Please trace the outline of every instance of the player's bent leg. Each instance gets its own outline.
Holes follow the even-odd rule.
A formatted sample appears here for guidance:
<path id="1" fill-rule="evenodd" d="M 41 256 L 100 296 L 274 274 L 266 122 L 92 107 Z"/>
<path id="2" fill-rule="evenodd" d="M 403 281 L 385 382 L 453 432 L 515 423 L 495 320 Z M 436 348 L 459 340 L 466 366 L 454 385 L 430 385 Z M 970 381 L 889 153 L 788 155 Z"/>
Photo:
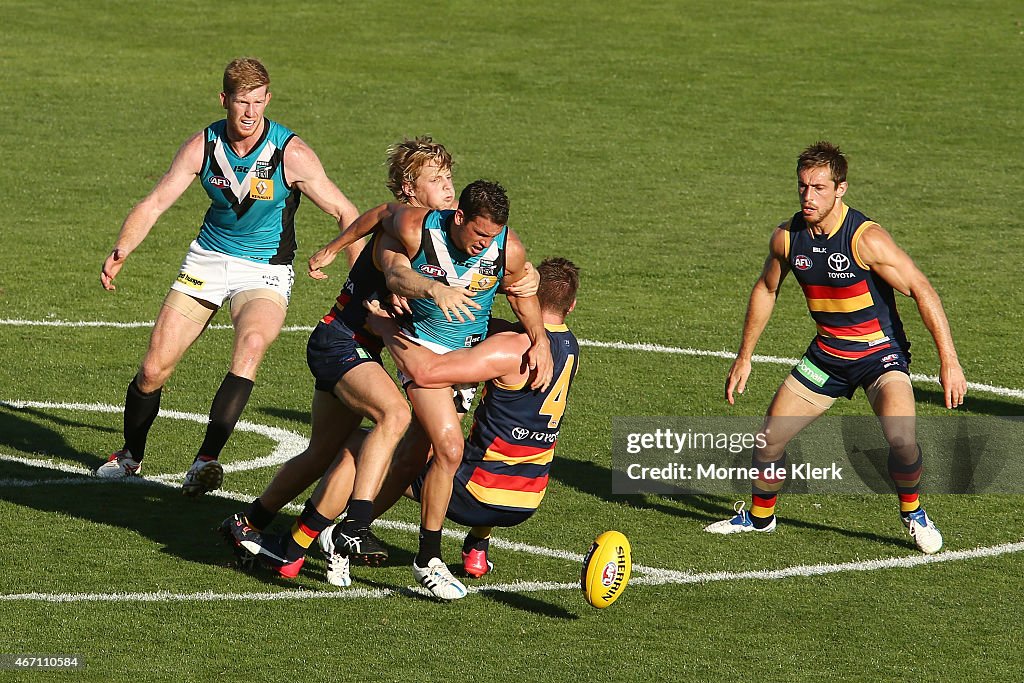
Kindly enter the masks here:
<path id="1" fill-rule="evenodd" d="M 218 308 L 208 302 L 191 297 L 172 289 L 165 299 L 154 325 L 147 351 L 141 363 L 136 378 L 138 389 L 144 393 L 154 392 L 164 385 L 185 353 L 204 331 L 210 319 Z"/>
<path id="2" fill-rule="evenodd" d="M 334 394 L 353 410 L 374 422 L 375 426 L 364 439 L 359 451 L 357 474 L 353 496 L 358 499 L 371 500 L 376 495 L 391 462 L 394 452 L 410 424 L 411 414 L 405 399 L 384 368 L 377 363 L 368 362 L 357 366 L 345 374 L 334 388 Z"/>
<path id="3" fill-rule="evenodd" d="M 306 450 L 283 464 L 258 499 L 264 508 L 275 513 L 299 495 L 327 472 L 345 443 L 346 438 L 358 427 L 361 417 L 350 410 L 329 393 L 324 391 L 315 391 L 312 402 L 311 437 Z"/>
<path id="4" fill-rule="evenodd" d="M 464 439 L 460 422 L 451 399 L 451 388 L 426 389 L 410 385 L 408 393 L 418 420 L 429 438 L 433 451 L 433 463 L 425 478 L 421 501 L 423 508 L 421 518 L 424 527 L 428 529 L 441 529 L 451 494 L 452 480 L 461 462 L 464 448 Z"/>
<path id="5" fill-rule="evenodd" d="M 920 483 L 923 470 L 923 457 L 916 439 L 916 428 L 915 405 L 912 386 L 908 375 L 903 372 L 892 371 L 883 374 L 865 388 L 873 410 L 878 417 L 890 449 L 888 463 L 889 474 L 894 483 L 899 500 L 901 520 L 919 550 L 927 554 L 938 552 L 942 547 L 943 541 L 941 533 L 925 511 L 920 501 Z"/>
<path id="6" fill-rule="evenodd" d="M 785 447 L 801 430 L 820 416 L 834 402 L 834 398 L 811 392 L 789 375 L 778 390 L 769 406 L 761 431 L 765 443 L 764 447 L 755 447 L 751 463 L 760 470 L 760 475 L 752 483 L 752 504 L 749 510 L 745 509 L 745 501 L 738 501 L 734 507 L 735 514 L 730 518 L 714 522 L 705 527 L 705 532 L 723 535 L 757 531 L 770 532 L 776 528 L 775 508 L 778 493 L 785 481 L 771 475 L 774 469 L 781 466 L 784 460 Z"/>
<path id="7" fill-rule="evenodd" d="M 121 478 L 140 475 L 148 433 L 159 411 L 161 389 L 186 351 L 202 332 L 217 307 L 171 289 L 162 306 L 151 334 L 149 345 L 136 375 L 130 383 L 126 392 L 123 420 L 124 445 L 108 457 L 107 461 L 94 470 L 96 476 L 104 478 Z"/>
<path id="8" fill-rule="evenodd" d="M 280 295 L 271 290 L 249 290 L 233 296 L 231 303 L 232 322 L 235 332 L 234 346 L 230 371 L 237 376 L 255 380 L 259 366 L 267 350 L 279 334 L 286 316 L 286 306 L 282 302 Z"/>
<path id="9" fill-rule="evenodd" d="M 379 491 L 373 502 L 373 515 L 375 519 L 394 506 L 403 495 L 412 498 L 410 486 L 422 473 L 431 451 L 429 438 L 413 414 L 412 423 L 396 449 L 392 462 Z"/>
<path id="10" fill-rule="evenodd" d="M 375 425 L 363 439 L 358 452 L 356 472 L 345 522 L 335 530 L 334 541 L 345 548 L 352 559 L 375 566 L 387 560 L 387 549 L 370 529 L 373 513 L 373 499 L 379 491 L 396 449 L 410 422 L 410 411 L 404 398 L 380 363 L 365 362 L 348 371 L 335 386 L 334 393 L 352 409 L 373 421 Z"/>

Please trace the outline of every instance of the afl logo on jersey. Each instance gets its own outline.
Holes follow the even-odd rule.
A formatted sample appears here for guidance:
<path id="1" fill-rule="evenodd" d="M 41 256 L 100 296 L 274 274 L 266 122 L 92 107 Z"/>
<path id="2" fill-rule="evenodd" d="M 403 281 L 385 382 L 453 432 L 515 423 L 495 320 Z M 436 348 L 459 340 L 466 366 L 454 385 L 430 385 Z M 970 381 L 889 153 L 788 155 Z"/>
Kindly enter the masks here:
<path id="1" fill-rule="evenodd" d="M 828 258 L 828 263 L 831 269 L 838 272 L 846 271 L 850 265 L 849 259 L 843 253 L 836 253 L 830 255 Z"/>
<path id="2" fill-rule="evenodd" d="M 215 187 L 224 189 L 230 187 L 230 182 L 227 178 L 220 176 L 211 176 L 208 180 L 209 184 Z"/>
<path id="3" fill-rule="evenodd" d="M 811 260 L 807 255 L 796 255 L 793 261 L 793 264 L 796 269 L 803 271 L 809 270 L 813 265 Z"/>
<path id="4" fill-rule="evenodd" d="M 431 264 L 421 264 L 418 268 L 420 272 L 429 277 L 439 278 L 444 277 L 447 275 L 446 271 L 441 267 Z"/>

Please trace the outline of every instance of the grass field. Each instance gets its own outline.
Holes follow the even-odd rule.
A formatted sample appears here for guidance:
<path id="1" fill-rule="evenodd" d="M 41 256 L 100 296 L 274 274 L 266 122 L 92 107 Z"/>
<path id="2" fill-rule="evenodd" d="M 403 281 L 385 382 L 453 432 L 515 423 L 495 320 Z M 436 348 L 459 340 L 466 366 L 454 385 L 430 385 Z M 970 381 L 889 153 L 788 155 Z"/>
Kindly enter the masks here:
<path id="1" fill-rule="evenodd" d="M 760 415 L 789 367 L 757 363 L 747 392 L 733 408 L 720 397 L 730 359 L 696 352 L 735 351 L 748 295 L 773 226 L 797 210 L 793 166 L 801 148 L 822 137 L 842 145 L 851 159 L 849 203 L 887 227 L 927 273 L 943 299 L 971 389 L 963 413 L 989 415 L 1024 414 L 1020 214 L 1015 191 L 1024 179 L 1023 11 L 1017 3 L 648 2 L 450 2 L 250 4 L 4 1 L 0 7 L 2 237 L 7 256 L 0 274 L 0 609 L 5 653 L 78 654 L 85 665 L 69 675 L 81 680 L 546 681 L 908 680 L 1019 680 L 1024 662 L 1013 633 L 1021 620 L 1019 495 L 925 495 L 946 540 L 946 552 L 924 562 L 902 530 L 890 496 L 793 496 L 780 500 L 780 528 L 769 537 L 709 538 L 701 527 L 730 513 L 732 498 L 611 494 L 611 417 Z M 270 351 L 239 429 L 226 449 L 225 496 L 190 501 L 177 492 L 230 355 L 231 331 L 212 328 L 187 356 L 164 391 L 162 409 L 147 451 L 148 484 L 102 485 L 81 474 L 122 443 L 119 405 L 148 341 L 148 327 L 206 208 L 205 194 L 195 186 L 164 217 L 125 267 L 112 294 L 99 287 L 98 272 L 127 211 L 151 188 L 184 138 L 222 115 L 216 98 L 224 64 L 249 53 L 269 65 L 275 95 L 267 115 L 293 128 L 317 150 L 329 174 L 361 209 L 385 201 L 383 149 L 403 136 L 431 133 L 455 154 L 457 186 L 479 177 L 498 178 L 510 191 L 513 224 L 534 260 L 565 255 L 584 269 L 579 308 L 569 321 L 585 346 L 547 497 L 533 521 L 500 534 L 495 571 L 467 599 L 443 606 L 410 592 L 416 508 L 404 501 L 379 524 L 394 559 L 383 569 L 355 568 L 352 589 L 329 587 L 317 555 L 293 582 L 240 573 L 212 529 L 263 489 L 275 470 L 245 463 L 305 447 L 311 384 L 303 353 L 308 330 L 331 303 L 345 275 L 335 266 L 327 283 L 298 277 L 285 332 Z M 590 609 L 575 588 L 581 553 L 606 528 L 626 533 L 639 566 L 621 600 L 604 612 Z M 789 281 L 757 352 L 785 358 L 800 356 L 814 330 L 797 287 Z M 334 235 L 331 221 L 308 203 L 298 211 L 299 263 Z M 901 307 L 914 347 L 914 372 L 937 375 L 937 355 L 911 301 Z M 946 415 L 937 383 L 916 382 L 920 415 Z M 834 415 L 865 415 L 869 406 L 862 397 L 835 405 Z M 457 529 L 444 550 L 454 560 L 461 537 Z M 0 668 L 0 681 L 32 677 Z"/>

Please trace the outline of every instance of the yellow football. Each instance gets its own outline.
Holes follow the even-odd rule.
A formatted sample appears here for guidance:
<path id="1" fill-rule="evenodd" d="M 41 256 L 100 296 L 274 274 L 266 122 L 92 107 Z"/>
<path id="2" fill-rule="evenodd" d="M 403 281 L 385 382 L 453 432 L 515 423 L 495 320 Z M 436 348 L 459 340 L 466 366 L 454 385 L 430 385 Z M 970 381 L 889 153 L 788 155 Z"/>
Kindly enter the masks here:
<path id="1" fill-rule="evenodd" d="M 581 588 L 588 603 L 596 608 L 602 609 L 612 604 L 621 594 L 629 580 L 631 572 L 631 550 L 629 542 L 623 534 L 617 531 L 607 531 L 597 536 L 583 562 L 581 577 Z"/>

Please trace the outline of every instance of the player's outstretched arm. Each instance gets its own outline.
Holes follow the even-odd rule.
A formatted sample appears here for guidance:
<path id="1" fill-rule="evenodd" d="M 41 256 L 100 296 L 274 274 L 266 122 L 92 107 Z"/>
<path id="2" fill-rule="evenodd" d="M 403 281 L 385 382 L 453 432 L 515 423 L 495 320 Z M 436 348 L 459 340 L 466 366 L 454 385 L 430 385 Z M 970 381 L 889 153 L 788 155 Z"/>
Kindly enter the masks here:
<path id="1" fill-rule="evenodd" d="M 535 373 L 529 388 L 544 391 L 550 384 L 553 373 L 553 360 L 546 332 L 543 323 L 540 305 L 536 296 L 516 296 L 508 295 L 509 306 L 522 324 L 531 341 L 531 345 L 527 355 L 529 369 Z M 503 283 L 516 283 L 526 275 L 525 267 L 527 262 L 525 250 L 517 235 L 510 228 L 506 246 L 506 274 Z"/>
<path id="2" fill-rule="evenodd" d="M 940 360 L 940 382 L 944 390 L 946 408 L 951 409 L 962 405 L 967 389 L 966 379 L 958 358 L 947 317 L 937 292 L 909 255 L 897 245 L 891 236 L 880 226 L 874 225 L 863 232 L 857 245 L 856 256 L 896 290 L 914 299 L 924 324 L 933 338 Z"/>
<path id="3" fill-rule="evenodd" d="M 204 136 L 200 131 L 184 142 L 177 152 L 169 168 L 146 197 L 133 207 L 124 221 L 114 247 L 102 266 L 100 279 L 103 287 L 110 292 L 117 288 L 113 283 L 128 256 L 140 245 L 160 217 L 184 192 L 202 169 Z"/>
<path id="4" fill-rule="evenodd" d="M 725 398 L 731 405 L 735 403 L 734 392 L 744 393 L 751 370 L 751 360 L 756 345 L 772 314 L 781 284 L 789 270 L 783 228 L 775 229 L 770 239 L 769 250 L 760 275 L 754 285 L 750 295 L 743 328 L 740 347 L 737 356 L 728 373 L 725 388 Z"/>
<path id="5" fill-rule="evenodd" d="M 295 136 L 285 145 L 284 160 L 287 178 L 291 185 L 309 198 L 316 206 L 336 220 L 341 232 L 360 216 L 357 208 L 327 175 L 321 162 L 315 152 L 300 138 Z M 360 251 L 353 245 L 349 245 L 347 252 L 351 266 Z"/>
<path id="6" fill-rule="evenodd" d="M 360 215 L 339 234 L 336 238 L 316 252 L 309 260 L 308 275 L 315 279 L 321 280 L 329 277 L 321 270 L 331 264 L 339 253 L 368 235 L 386 228 L 385 223 L 389 226 L 393 224 L 392 220 L 395 212 L 402 204 L 394 202 L 379 205 Z"/>

